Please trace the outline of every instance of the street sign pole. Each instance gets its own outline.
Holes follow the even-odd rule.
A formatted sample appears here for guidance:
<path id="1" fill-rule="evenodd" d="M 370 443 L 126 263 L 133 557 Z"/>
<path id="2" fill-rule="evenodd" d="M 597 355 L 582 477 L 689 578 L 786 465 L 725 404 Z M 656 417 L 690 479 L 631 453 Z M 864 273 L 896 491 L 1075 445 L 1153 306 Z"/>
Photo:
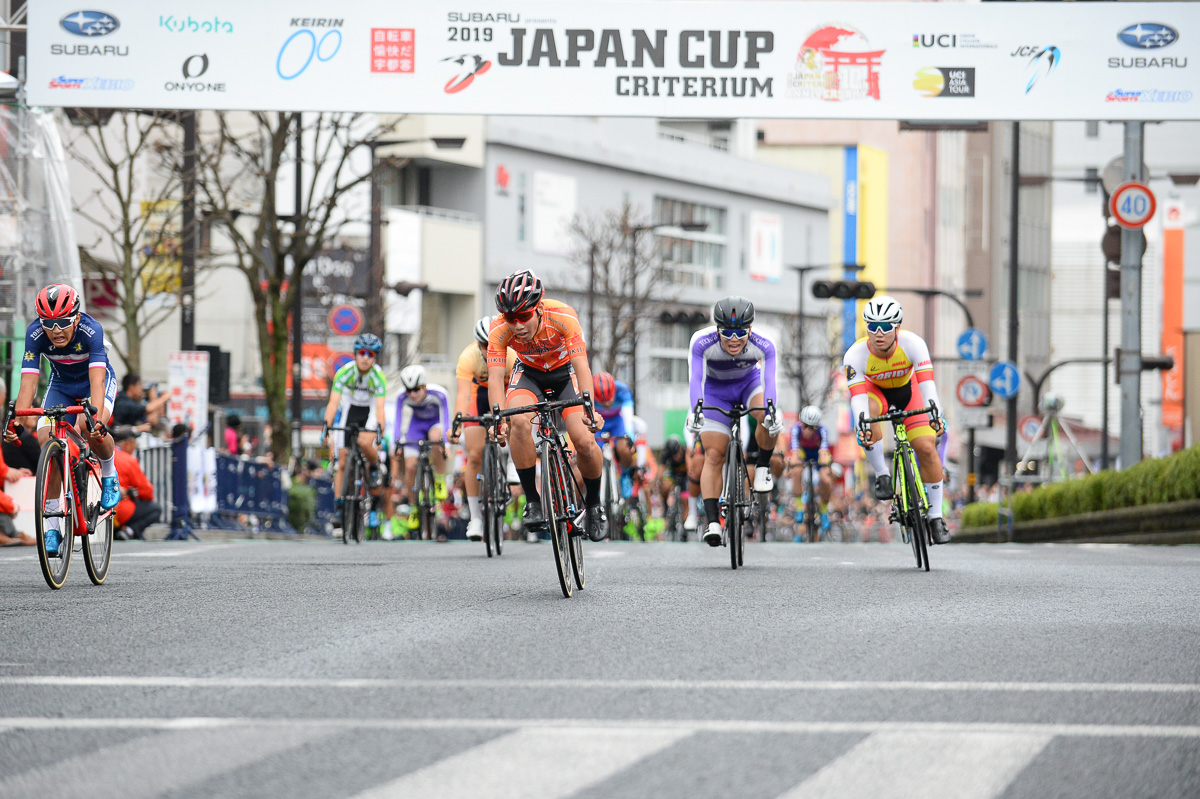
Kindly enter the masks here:
<path id="1" fill-rule="evenodd" d="M 1117 365 L 1121 393 L 1120 450 L 1121 465 L 1124 470 L 1141 461 L 1143 452 L 1140 394 L 1141 380 L 1141 268 L 1143 253 L 1142 230 L 1122 227 L 1121 236 L 1121 269 L 1120 292 L 1121 314 L 1121 349 Z M 1147 177 L 1141 174 L 1144 122 L 1124 122 L 1124 164 L 1126 181 L 1143 181 Z"/>

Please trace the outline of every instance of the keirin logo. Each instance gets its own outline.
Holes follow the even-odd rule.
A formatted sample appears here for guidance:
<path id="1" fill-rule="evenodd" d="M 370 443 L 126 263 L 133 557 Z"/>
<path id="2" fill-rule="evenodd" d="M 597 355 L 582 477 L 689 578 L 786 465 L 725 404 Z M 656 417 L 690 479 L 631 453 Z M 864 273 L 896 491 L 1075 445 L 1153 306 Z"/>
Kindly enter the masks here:
<path id="1" fill-rule="evenodd" d="M 445 93 L 456 93 L 465 89 L 471 84 L 477 75 L 481 75 L 489 70 L 492 64 L 479 55 L 464 54 L 456 57 L 448 57 L 441 60 L 446 61 L 451 61 L 460 66 L 460 70 L 458 74 L 448 80 L 444 87 Z"/>
<path id="2" fill-rule="evenodd" d="M 1061 50 L 1056 46 L 1048 46 L 1036 53 L 1028 64 L 1032 69 L 1032 74 L 1025 88 L 1025 93 L 1029 93 L 1035 84 L 1043 75 L 1047 75 L 1055 69 L 1061 60 Z"/>

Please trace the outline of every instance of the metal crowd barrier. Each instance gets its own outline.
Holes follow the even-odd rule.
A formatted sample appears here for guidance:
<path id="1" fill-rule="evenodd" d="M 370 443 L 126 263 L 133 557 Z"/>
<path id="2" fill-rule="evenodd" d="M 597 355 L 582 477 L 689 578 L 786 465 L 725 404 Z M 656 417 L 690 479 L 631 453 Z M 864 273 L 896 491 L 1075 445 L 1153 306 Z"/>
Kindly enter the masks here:
<path id="1" fill-rule="evenodd" d="M 173 476 L 174 460 L 172 445 L 164 444 L 140 447 L 136 451 L 136 456 L 143 471 L 154 488 L 155 501 L 162 509 L 161 523 L 172 525 L 174 506 Z"/>
<path id="2" fill-rule="evenodd" d="M 220 455 L 216 457 L 218 510 L 210 517 L 210 525 L 215 528 L 256 532 L 265 531 L 296 533 L 287 520 L 287 496 L 283 488 L 282 469 L 242 459 Z"/>
<path id="3" fill-rule="evenodd" d="M 316 492 L 316 503 L 313 520 L 309 526 L 309 531 L 320 535 L 332 535 L 332 531 L 339 521 L 336 510 L 332 476 L 328 478 L 309 478 L 308 483 Z"/>

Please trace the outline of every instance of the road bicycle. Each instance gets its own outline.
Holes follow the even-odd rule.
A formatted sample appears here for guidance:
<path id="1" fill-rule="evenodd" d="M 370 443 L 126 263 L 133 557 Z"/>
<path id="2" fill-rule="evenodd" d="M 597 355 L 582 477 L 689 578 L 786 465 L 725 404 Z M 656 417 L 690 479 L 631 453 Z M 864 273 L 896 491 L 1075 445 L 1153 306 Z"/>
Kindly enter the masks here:
<path id="1" fill-rule="evenodd" d="M 34 517 L 39 561 L 44 578 L 52 590 L 63 587 L 69 568 L 76 537 L 80 539 L 86 571 L 93 585 L 101 585 L 107 579 L 111 560 L 115 509 L 105 510 L 101 507 L 102 475 L 99 459 L 92 451 L 88 443 L 65 417 L 83 413 L 89 431 L 99 424 L 95 418 L 95 407 L 83 400 L 79 405 L 14 410 L 15 402 L 9 402 L 1 429 L 8 432 L 17 417 L 46 417 L 52 422 L 50 436 L 40 454 L 35 485 L 35 508 Z M 57 554 L 48 552 L 45 539 L 49 519 L 59 519 L 59 540 Z M 58 499 L 59 511 L 49 511 L 45 505 Z"/>
<path id="2" fill-rule="evenodd" d="M 637 477 L 631 477 L 633 491 L 626 497 L 622 488 L 622 468 L 617 460 L 611 434 L 601 432 L 600 441 L 603 457 L 601 495 L 603 504 L 609 523 L 611 540 L 629 539 L 625 529 L 627 524 L 632 523 L 639 540 L 643 537 L 647 515 L 639 497 Z"/>
<path id="3" fill-rule="evenodd" d="M 683 527 L 686 502 L 683 497 L 683 488 L 678 480 L 673 480 L 672 486 L 668 496 L 668 502 L 664 512 L 664 538 L 670 541 L 679 542 L 687 540 L 687 534 Z M 686 476 L 682 479 L 687 480 Z"/>
<path id="4" fill-rule="evenodd" d="M 583 491 L 576 480 L 571 464 L 564 422 L 561 413 L 566 408 L 583 406 L 591 422 L 594 418 L 590 392 L 584 392 L 582 397 L 570 400 L 542 401 L 526 406 L 504 410 L 494 407 L 493 415 L 504 418 L 531 413 L 537 414 L 533 427 L 540 468 L 540 493 L 545 523 L 552 542 L 559 582 L 564 597 L 572 597 L 574 587 L 584 589 L 586 580 L 581 537 L 586 533 L 577 522 L 584 512 Z"/>
<path id="5" fill-rule="evenodd" d="M 435 482 L 431 453 L 435 443 L 424 438 L 418 441 L 406 442 L 397 442 L 396 447 L 402 465 L 404 460 L 403 447 L 418 447 L 416 469 L 416 477 L 412 495 L 409 500 L 417 507 L 418 519 L 417 538 L 424 540 L 432 540 L 438 535 L 435 526 L 436 511 Z"/>
<path id="6" fill-rule="evenodd" d="M 328 427 L 329 432 L 342 432 L 347 443 L 344 447 L 346 461 L 343 472 L 341 522 L 343 542 L 348 545 L 351 540 L 361 544 L 366 529 L 367 537 L 380 538 L 378 517 L 374 526 L 369 524 L 371 512 L 377 510 L 378 498 L 370 494 L 369 476 L 371 467 L 358 443 L 358 435 L 366 429 L 355 425 Z M 381 463 L 378 468 L 384 468 Z"/>
<path id="7" fill-rule="evenodd" d="M 721 412 L 729 421 L 730 433 L 723 473 L 723 490 L 719 505 L 725 521 L 722 532 L 722 546 L 729 546 L 731 567 L 735 570 L 743 565 L 745 532 L 754 511 L 750 497 L 749 476 L 740 434 L 741 420 L 752 412 L 763 411 L 769 416 L 775 416 L 774 402 L 769 400 L 765 406 L 747 408 L 737 403 L 729 411 L 712 405 L 707 408 Z M 697 401 L 694 411 L 694 418 L 701 419 L 706 408 L 702 398 Z"/>
<path id="8" fill-rule="evenodd" d="M 805 537 L 808 542 L 828 541 L 841 542 L 844 538 L 844 531 L 840 525 L 835 525 L 831 518 L 827 528 L 820 511 L 817 497 L 820 490 L 820 470 L 821 466 L 817 460 L 805 459 L 802 465 L 801 477 L 807 477 L 807 487 L 802 495 L 803 507 L 800 521 L 805 527 Z"/>
<path id="9" fill-rule="evenodd" d="M 495 437 L 494 431 L 500 418 L 494 413 L 478 417 L 457 413 L 453 422 L 452 437 L 457 439 L 462 423 L 475 423 L 484 427 L 487 432 L 482 454 L 481 469 L 478 476 L 480 504 L 484 525 L 483 538 L 489 558 L 502 553 L 505 513 L 511 497 L 508 488 L 506 471 L 501 448 Z"/>
<path id="10" fill-rule="evenodd" d="M 908 418 L 928 413 L 933 422 L 939 418 L 937 406 L 932 403 L 927 407 L 909 411 L 892 410 L 878 417 L 867 418 L 865 413 L 859 413 L 858 438 L 861 444 L 863 432 L 870 424 L 887 422 L 891 424 L 896 445 L 893 457 L 892 477 L 893 481 L 893 502 L 889 522 L 898 522 L 901 528 L 902 540 L 911 544 L 918 568 L 929 572 L 928 547 L 930 535 L 927 514 L 929 504 L 915 452 L 911 445 L 903 421 Z"/>

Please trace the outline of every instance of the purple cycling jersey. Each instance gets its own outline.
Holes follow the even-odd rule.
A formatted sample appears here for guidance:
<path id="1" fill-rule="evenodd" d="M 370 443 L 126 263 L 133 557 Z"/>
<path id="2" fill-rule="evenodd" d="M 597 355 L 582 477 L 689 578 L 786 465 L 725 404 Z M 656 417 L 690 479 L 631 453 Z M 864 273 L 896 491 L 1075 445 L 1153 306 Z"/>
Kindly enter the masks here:
<path id="1" fill-rule="evenodd" d="M 757 332 L 751 332 L 743 350 L 736 355 L 729 354 L 721 348 L 719 333 L 714 325 L 695 332 L 691 340 L 689 369 L 690 373 L 689 403 L 692 408 L 704 394 L 707 383 L 732 384 L 747 387 L 762 382 L 765 403 L 777 400 L 776 379 L 776 347 L 769 337 Z M 724 390 L 723 395 L 731 394 Z"/>

